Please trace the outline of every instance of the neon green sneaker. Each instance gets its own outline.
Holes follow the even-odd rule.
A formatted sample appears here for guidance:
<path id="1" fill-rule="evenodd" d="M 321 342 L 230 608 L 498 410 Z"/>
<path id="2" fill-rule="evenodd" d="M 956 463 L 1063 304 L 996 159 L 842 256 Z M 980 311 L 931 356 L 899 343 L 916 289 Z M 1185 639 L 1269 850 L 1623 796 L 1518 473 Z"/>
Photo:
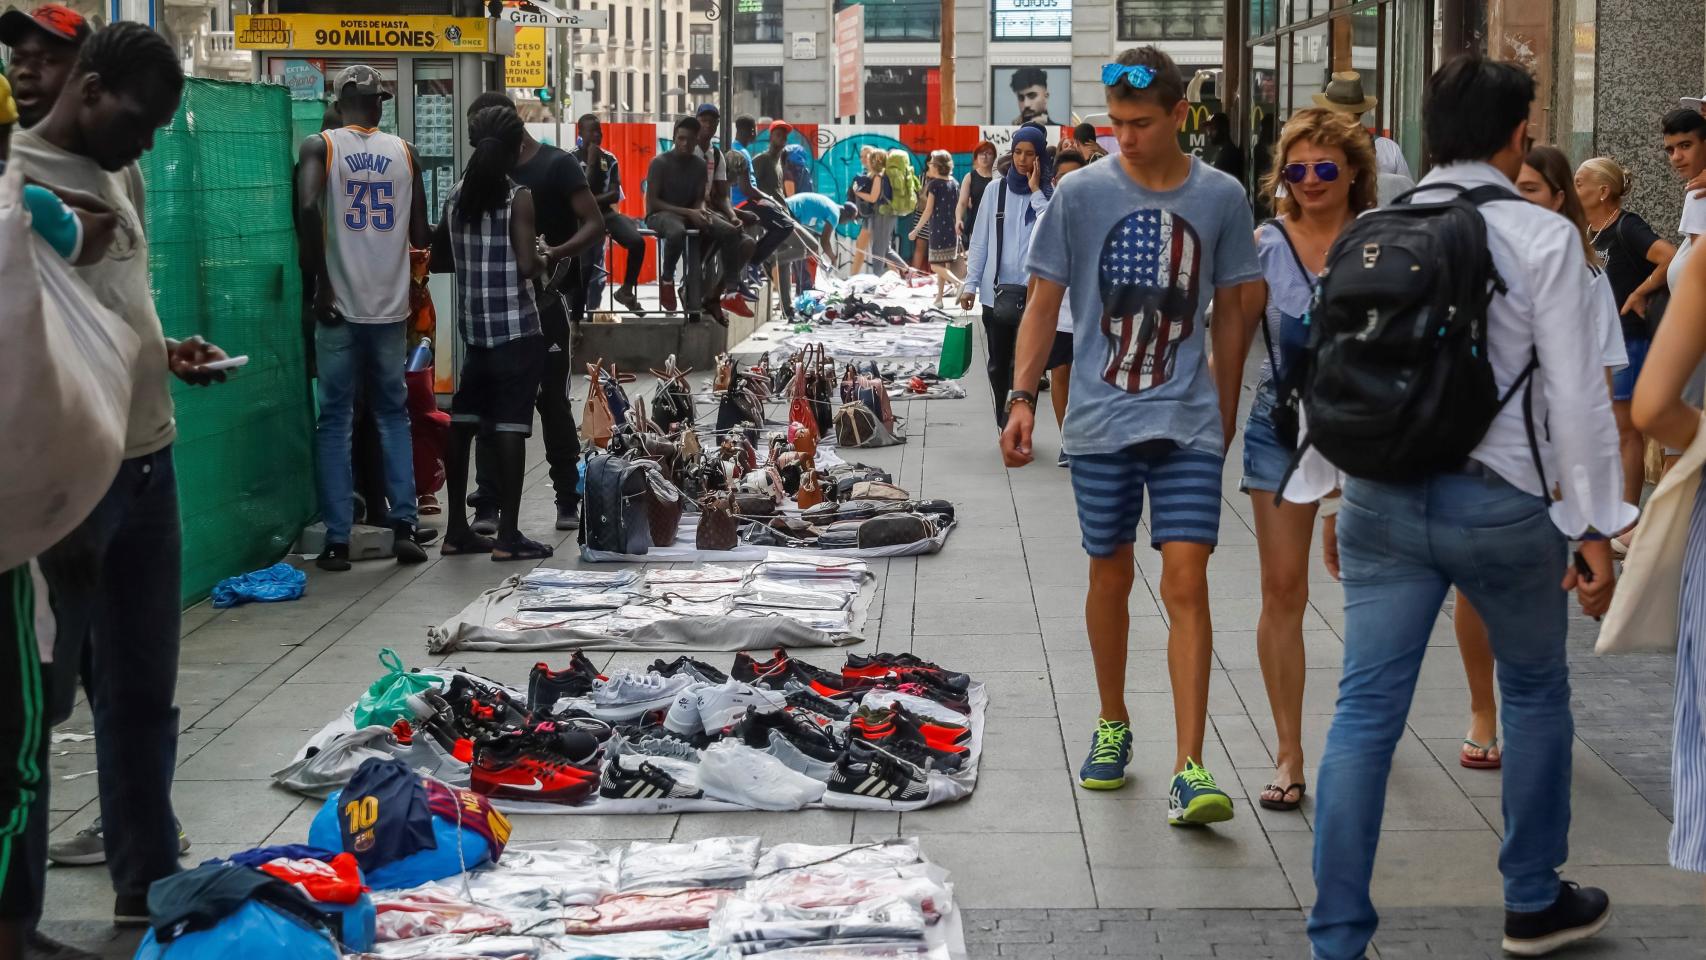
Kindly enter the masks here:
<path id="1" fill-rule="evenodd" d="M 1122 787 L 1126 781 L 1126 769 L 1130 761 L 1132 737 L 1128 723 L 1098 719 L 1090 753 L 1080 769 L 1080 782 L 1083 787 L 1094 790 L 1113 790 Z"/>
<path id="2" fill-rule="evenodd" d="M 1169 824 L 1174 825 L 1205 825 L 1231 820 L 1235 813 L 1231 800 L 1216 784 L 1214 776 L 1188 757 L 1185 769 L 1174 776 L 1169 797 Z"/>

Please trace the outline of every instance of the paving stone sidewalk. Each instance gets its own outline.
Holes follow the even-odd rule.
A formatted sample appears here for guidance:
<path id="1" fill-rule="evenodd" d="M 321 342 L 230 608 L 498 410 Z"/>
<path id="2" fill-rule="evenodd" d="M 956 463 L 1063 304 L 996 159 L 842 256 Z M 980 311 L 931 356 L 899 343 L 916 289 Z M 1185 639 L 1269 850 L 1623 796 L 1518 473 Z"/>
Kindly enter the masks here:
<path id="1" fill-rule="evenodd" d="M 1072 779 L 1098 711 L 1081 611 L 1086 573 L 1066 472 L 1052 465 L 1057 443 L 1052 422 L 1039 429 L 1037 464 L 1007 472 L 996 451 L 988 387 L 974 372 L 965 399 L 901 404 L 909 443 L 848 456 L 891 469 L 908 490 L 956 502 L 962 522 L 940 555 L 880 562 L 867 649 L 907 651 L 977 675 L 991 690 L 984 762 L 975 795 L 963 803 L 908 814 L 831 812 L 517 818 L 517 839 L 689 839 L 729 833 L 825 843 L 913 834 L 955 874 L 974 956 L 1306 957 L 1301 917 L 1311 902 L 1312 801 L 1289 815 L 1261 810 L 1252 799 L 1272 775 L 1273 726 L 1253 644 L 1261 597 L 1249 499 L 1238 492 L 1240 452 L 1228 457 L 1221 542 L 1210 569 L 1216 651 L 1205 762 L 1235 800 L 1237 819 L 1209 831 L 1179 831 L 1164 823 L 1173 733 L 1157 555 L 1140 549 L 1127 681 L 1136 737 L 1132 785 L 1109 794 L 1079 790 Z M 179 690 L 183 730 L 176 803 L 194 844 L 188 862 L 268 842 L 302 841 L 316 804 L 273 787 L 267 777 L 378 675 L 377 652 L 394 646 L 410 664 L 428 664 L 423 633 L 515 568 L 436 552 L 421 568 L 368 562 L 341 576 L 310 569 L 307 596 L 289 604 L 187 612 Z M 1605 941 L 1579 956 L 1706 956 L 1700 880 L 1667 867 L 1671 661 L 1663 657 L 1598 659 L 1591 652 L 1594 624 L 1577 619 L 1570 635 L 1577 725 L 1570 877 L 1607 887 L 1619 908 Z M 1396 753 L 1373 891 L 1385 919 L 1377 943 L 1380 957 L 1495 955 L 1501 898 L 1496 862 L 1500 829 L 1498 774 L 1460 769 L 1455 758 L 1466 723 L 1467 697 L 1448 618 L 1440 617 L 1426 658 L 1408 727 Z M 1311 781 L 1332 711 L 1342 649 L 1342 593 L 1315 556 L 1311 560 L 1304 735 Z M 110 891 L 102 869 L 52 869 L 46 929 L 127 957 L 130 938 L 109 939 Z M 56 745 L 52 806 L 58 836 L 87 826 L 97 812 L 92 743 Z M 552 497 L 536 437 L 521 529 L 537 534 L 551 529 Z M 446 661 L 510 682 L 523 682 L 534 656 L 479 653 Z M 651 655 L 595 654 L 601 667 L 649 664 Z M 576 565 L 572 535 L 560 535 L 556 565 Z M 82 707 L 63 730 L 89 731 Z"/>

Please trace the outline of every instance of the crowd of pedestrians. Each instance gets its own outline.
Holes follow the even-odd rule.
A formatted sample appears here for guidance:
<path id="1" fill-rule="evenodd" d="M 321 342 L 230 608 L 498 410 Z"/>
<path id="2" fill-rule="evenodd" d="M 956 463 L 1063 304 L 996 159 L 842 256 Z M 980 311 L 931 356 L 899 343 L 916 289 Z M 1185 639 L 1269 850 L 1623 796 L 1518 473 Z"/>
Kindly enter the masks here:
<path id="1" fill-rule="evenodd" d="M 1370 894 L 1389 772 L 1437 613 L 1450 600 L 1471 703 L 1459 763 L 1503 773 L 1505 950 L 1535 957 L 1597 933 L 1611 915 L 1606 893 L 1565 880 L 1573 732 L 1565 640 L 1570 595 L 1588 617 L 1609 617 L 1601 646 L 1659 622 L 1676 655 L 1673 864 L 1706 874 L 1706 444 L 1698 435 L 1706 372 L 1706 259 L 1690 255 L 1706 224 L 1706 131 L 1700 103 L 1680 105 L 1653 131 L 1687 196 L 1676 244 L 1629 206 L 1633 177 L 1609 156 L 1580 163 L 1528 136 L 1536 82 L 1518 65 L 1466 54 L 1446 61 L 1428 81 L 1422 107 L 1427 171 L 1417 182 L 1399 145 L 1363 125 L 1376 100 L 1343 72 L 1276 130 L 1252 204 L 1229 153 L 1208 163 L 1180 149 L 1187 83 L 1165 52 L 1142 46 L 1102 68 L 1111 154 L 1088 123 L 1056 136 L 1041 122 L 1018 126 L 1005 153 L 983 140 L 962 173 L 951 156 L 867 148 L 845 198 L 820 193 L 788 123 L 737 117 L 725 148 L 715 104 L 678 119 L 644 177 L 644 230 L 656 235 L 660 309 L 743 314 L 766 281 L 788 290 L 839 264 L 837 236 L 852 228 L 851 271 L 932 273 L 938 301 L 980 311 L 1000 449 L 1009 468 L 1032 462 L 1038 389 L 1047 375 L 1090 570 L 1085 613 L 1100 710 L 1077 780 L 1087 790 L 1126 786 L 1134 740 L 1124 694 L 1138 534 L 1160 555 L 1175 733 L 1167 819 L 1196 828 L 1230 820 L 1237 809 L 1203 762 L 1214 637 L 1207 570 L 1219 536 L 1225 456 L 1242 427 L 1241 491 L 1250 496 L 1262 573 L 1256 647 L 1276 730 L 1275 769 L 1258 802 L 1280 812 L 1314 801 L 1313 955 L 1324 960 L 1362 958 L 1379 922 Z M 108 863 L 118 924 L 145 923 L 149 884 L 173 872 L 189 842 L 173 816 L 180 547 L 170 377 L 205 386 L 223 379 L 216 345 L 165 338 L 150 292 L 140 157 L 177 112 L 185 78 L 176 51 L 149 27 L 124 22 L 95 31 L 68 8 L 0 16 L 10 75 L 0 85 L 0 157 L 28 175 L 33 226 L 141 341 L 120 471 L 91 515 L 36 561 L 4 573 L 4 677 L 25 692 L 0 718 L 9 762 L 0 771 L 0 955 L 78 953 L 39 934 L 45 863 Z M 636 312 L 647 235 L 618 209 L 626 184 L 595 115 L 579 117 L 573 151 L 535 141 L 507 95 L 483 94 L 468 107 L 469 161 L 439 210 L 429 210 L 414 146 L 378 128 L 389 92 L 378 70 L 354 64 L 333 79 L 337 122 L 300 144 L 294 198 L 318 364 L 317 485 L 326 538 L 319 568 L 347 571 L 358 500 L 350 447 L 359 418 L 375 424 L 383 483 L 360 504 L 366 521 L 389 526 L 399 563 L 425 561 L 405 389 L 411 248 L 456 280 L 461 358 L 445 461 L 450 502 L 441 553 L 539 561 L 553 550 L 519 528 L 526 441 L 538 413 L 562 531 L 576 527 L 579 439 L 570 406 L 574 322 L 588 309 L 606 238 L 627 255 L 614 303 Z M 1304 616 L 1317 518 L 1325 568 L 1345 586 L 1344 663 L 1323 757 L 1303 756 Z M 95 720 L 101 820 L 50 847 L 46 729 L 65 719 L 81 685 Z M 1236 419 L 1250 350 L 1262 358 L 1247 418 Z M 1664 448 L 1666 472 L 1649 499 L 1648 443 Z M 1623 553 L 1636 600 L 1618 594 Z"/>

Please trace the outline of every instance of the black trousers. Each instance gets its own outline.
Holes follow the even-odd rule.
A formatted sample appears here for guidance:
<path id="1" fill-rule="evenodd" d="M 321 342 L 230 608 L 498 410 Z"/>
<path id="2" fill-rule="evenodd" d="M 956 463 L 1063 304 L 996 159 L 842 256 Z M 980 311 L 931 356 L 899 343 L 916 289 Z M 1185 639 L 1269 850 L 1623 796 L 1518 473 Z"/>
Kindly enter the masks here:
<path id="1" fill-rule="evenodd" d="M 31 851 L 26 828 L 30 817 L 46 817 L 45 805 L 36 802 L 47 766 L 48 721 L 35 625 L 37 611 L 48 605 L 48 597 L 37 593 L 29 563 L 0 573 L 0 688 L 7 692 L 0 700 L 0 822 L 0 862 L 6 865 L 0 876 L 0 917 L 31 920 L 39 913 L 40 877 L 46 850 Z M 46 829 L 38 829 L 39 838 L 45 838 Z"/>
<path id="2" fill-rule="evenodd" d="M 745 265 L 738 252 L 745 236 L 739 224 L 730 222 L 718 216 L 710 216 L 706 227 L 699 230 L 701 246 L 698 257 L 688 262 L 687 271 L 699 271 L 700 282 L 698 288 L 702 297 L 721 292 L 728 277 L 738 275 Z M 647 218 L 647 224 L 659 235 L 660 251 L 659 283 L 673 282 L 676 265 L 686 248 L 686 223 L 680 216 L 670 213 L 655 213 Z"/>
<path id="3" fill-rule="evenodd" d="M 581 497 L 576 491 L 579 478 L 580 441 L 570 398 L 572 379 L 572 355 L 569 324 L 562 299 L 547 294 L 540 304 L 543 337 L 538 339 L 546 354 L 545 372 L 536 403 L 551 478 L 558 510 L 571 510 L 578 506 Z M 493 484 L 498 473 L 495 444 L 489 436 L 483 435 L 475 441 L 475 491 L 468 498 L 469 506 L 496 508 L 496 492 Z"/>
<path id="4" fill-rule="evenodd" d="M 986 368 L 993 395 L 996 425 L 1004 429 L 1007 420 L 1006 407 L 1007 395 L 1012 389 L 1018 326 L 996 323 L 992 306 L 983 306 L 982 311 L 982 322 L 986 337 L 987 358 Z"/>
<path id="5" fill-rule="evenodd" d="M 762 197 L 753 197 L 743 207 L 758 216 L 761 232 L 758 236 L 751 263 L 765 264 L 779 247 L 793 235 L 793 218 Z"/>
<path id="6" fill-rule="evenodd" d="M 637 285 L 645 259 L 646 245 L 634 220 L 614 210 L 604 210 L 604 222 L 611 241 L 625 250 L 627 254 L 624 275 L 623 286 L 631 288 Z"/>

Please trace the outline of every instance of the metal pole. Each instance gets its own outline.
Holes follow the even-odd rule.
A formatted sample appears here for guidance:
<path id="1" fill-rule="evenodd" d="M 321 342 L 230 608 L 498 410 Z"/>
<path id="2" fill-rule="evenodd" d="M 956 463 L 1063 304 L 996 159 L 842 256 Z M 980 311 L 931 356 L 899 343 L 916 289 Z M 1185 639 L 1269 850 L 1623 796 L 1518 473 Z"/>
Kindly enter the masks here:
<path id="1" fill-rule="evenodd" d="M 563 80 L 567 70 L 568 55 L 565 48 L 567 41 L 565 35 L 571 33 L 568 29 L 558 28 L 550 31 L 554 37 L 553 50 L 552 86 L 555 127 L 555 144 L 560 150 L 563 144 L 562 127 L 564 110 L 563 101 L 563 93 L 566 85 Z"/>
<path id="2" fill-rule="evenodd" d="M 656 120 L 665 121 L 663 54 L 662 32 L 663 24 L 663 15 L 662 0 L 653 0 L 653 28 L 652 33 L 654 40 L 653 57 L 654 89 L 656 113 Z"/>
<path id="3" fill-rule="evenodd" d="M 734 63 L 734 6 L 738 0 L 721 0 L 722 10 L 719 38 L 719 54 L 717 67 L 720 71 L 719 78 L 720 108 L 731 116 L 734 115 L 732 96 L 733 85 L 732 78 Z M 725 135 L 728 141 L 732 143 L 732 132 Z"/>

